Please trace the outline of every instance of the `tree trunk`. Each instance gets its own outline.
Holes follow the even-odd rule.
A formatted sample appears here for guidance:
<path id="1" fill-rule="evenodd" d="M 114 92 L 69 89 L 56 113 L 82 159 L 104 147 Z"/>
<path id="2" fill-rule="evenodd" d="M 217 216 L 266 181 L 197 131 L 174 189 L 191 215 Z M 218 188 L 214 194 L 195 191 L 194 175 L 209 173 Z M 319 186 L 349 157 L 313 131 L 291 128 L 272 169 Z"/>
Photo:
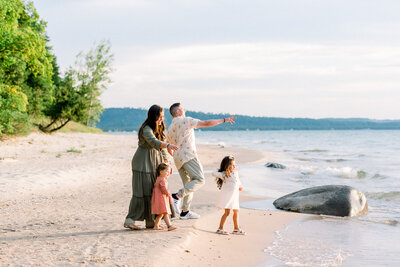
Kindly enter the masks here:
<path id="1" fill-rule="evenodd" d="M 53 119 L 53 121 L 46 126 L 39 125 L 39 129 L 44 132 L 51 132 L 47 130 L 59 119 Z"/>
<path id="2" fill-rule="evenodd" d="M 55 128 L 51 130 L 50 129 L 50 133 L 51 133 L 60 129 L 66 125 L 70 120 L 71 119 L 67 119 L 66 121 L 56 128 Z"/>

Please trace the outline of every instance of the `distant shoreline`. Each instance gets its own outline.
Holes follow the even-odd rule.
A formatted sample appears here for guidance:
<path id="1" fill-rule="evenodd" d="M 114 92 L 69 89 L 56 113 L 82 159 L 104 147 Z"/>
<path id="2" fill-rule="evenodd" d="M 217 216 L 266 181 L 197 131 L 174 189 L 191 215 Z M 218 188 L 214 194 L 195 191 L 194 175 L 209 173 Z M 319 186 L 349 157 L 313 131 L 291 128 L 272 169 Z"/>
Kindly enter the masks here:
<path id="1" fill-rule="evenodd" d="M 400 130 L 400 120 L 377 120 L 358 118 L 341 119 L 337 118 L 314 119 L 304 118 L 287 118 L 265 117 L 257 117 L 237 115 L 236 125 L 222 124 L 215 127 L 201 129 L 204 131 L 265 131 L 288 130 L 303 130 L 305 131 L 314 130 Z M 147 116 L 147 110 L 136 108 L 106 108 L 100 118 L 100 122 L 95 126 L 106 132 L 111 131 L 136 131 Z M 228 116 L 228 114 L 218 114 L 187 111 L 187 116 L 193 117 L 202 120 L 215 119 Z M 171 123 L 172 117 L 166 109 L 165 113 L 167 126 Z"/>
<path id="2" fill-rule="evenodd" d="M 244 130 L 230 129 L 232 130 L 224 129 L 220 130 L 202 129 L 197 129 L 194 131 L 200 131 L 221 132 L 225 131 L 234 132 L 254 132 L 263 131 L 267 132 L 278 131 L 303 131 L 307 132 L 316 131 L 399 131 L 400 129 L 331 129 L 311 130 L 299 130 L 295 129 L 283 130 L 261 130 L 257 129 L 249 130 Z M 107 134 L 116 135 L 123 135 L 127 134 L 128 135 L 137 134 L 137 130 L 119 131 L 118 130 L 114 131 L 108 130 L 110 131 L 104 131 L 103 133 Z"/>

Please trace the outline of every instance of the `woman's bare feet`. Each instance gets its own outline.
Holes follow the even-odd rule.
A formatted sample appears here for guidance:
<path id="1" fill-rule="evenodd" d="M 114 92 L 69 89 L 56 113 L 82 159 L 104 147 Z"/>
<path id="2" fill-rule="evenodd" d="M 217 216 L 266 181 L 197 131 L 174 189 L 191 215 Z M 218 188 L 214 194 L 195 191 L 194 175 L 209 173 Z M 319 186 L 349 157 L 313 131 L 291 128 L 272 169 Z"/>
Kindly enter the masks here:
<path id="1" fill-rule="evenodd" d="M 131 225 L 124 224 L 124 227 L 132 230 L 139 230 L 142 229 L 138 226 L 134 224 L 129 224 Z"/>

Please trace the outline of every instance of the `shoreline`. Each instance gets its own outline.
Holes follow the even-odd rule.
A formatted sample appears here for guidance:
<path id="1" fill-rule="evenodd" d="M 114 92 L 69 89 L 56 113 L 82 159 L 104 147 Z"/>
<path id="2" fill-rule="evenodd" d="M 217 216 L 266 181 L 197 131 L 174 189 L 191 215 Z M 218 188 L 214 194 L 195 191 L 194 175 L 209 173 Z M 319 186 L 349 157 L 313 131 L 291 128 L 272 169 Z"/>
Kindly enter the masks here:
<path id="1" fill-rule="evenodd" d="M 243 229 L 247 232 L 246 236 L 223 236 L 215 234 L 221 214 L 215 207 L 217 188 L 209 171 L 217 168 L 223 156 L 233 154 L 239 165 L 265 160 L 266 155 L 262 152 L 239 147 L 222 147 L 210 145 L 198 145 L 199 157 L 205 169 L 206 183 L 194 196 L 192 208 L 202 216 L 199 220 L 173 220 L 180 229 L 174 232 L 146 230 L 134 231 L 125 230 L 122 226 L 128 207 L 131 194 L 131 174 L 130 161 L 137 145 L 137 136 L 122 136 L 106 134 L 59 134 L 52 135 L 32 134 L 28 136 L 1 142 L 0 169 L 0 182 L 3 188 L 0 200 L 1 213 L 0 224 L 0 263 L 7 265 L 62 265 L 66 266 L 105 265 L 135 266 L 142 265 L 158 266 L 166 260 L 173 265 L 198 266 L 211 265 L 252 266 L 265 261 L 269 256 L 263 250 L 274 240 L 274 231 L 297 218 L 299 214 L 241 209 L 239 216 Z M 181 181 L 174 166 L 174 173 L 169 179 L 170 191 L 173 192 L 181 187 Z M 246 194 L 241 194 L 241 202 L 260 199 Z M 236 251 L 245 251 L 252 259 L 241 259 Z M 231 226 L 231 215 L 226 224 L 227 231 Z M 153 248 L 157 248 L 159 257 L 154 257 Z"/>
<path id="2" fill-rule="evenodd" d="M 231 235 L 225 236 L 214 233 L 218 227 L 220 218 L 224 212 L 215 207 L 216 200 L 218 196 L 218 192 L 214 178 L 210 176 L 211 171 L 218 167 L 223 156 L 230 155 L 234 156 L 238 166 L 252 164 L 263 163 L 271 160 L 271 155 L 260 150 L 256 150 L 237 146 L 232 146 L 222 147 L 218 145 L 211 145 L 198 145 L 198 154 L 203 164 L 206 178 L 206 184 L 195 195 L 192 207 L 197 213 L 197 209 L 202 204 L 197 201 L 202 201 L 201 197 L 207 197 L 208 204 L 206 208 L 202 207 L 202 217 L 198 220 L 193 221 L 192 230 L 187 236 L 187 240 L 182 244 L 178 244 L 172 250 L 175 254 L 179 254 L 179 258 L 172 261 L 167 249 L 165 255 L 159 262 L 160 264 L 166 260 L 174 266 L 247 266 L 255 266 L 271 259 L 271 257 L 266 251 L 267 247 L 274 241 L 276 231 L 284 228 L 289 224 L 302 217 L 301 214 L 278 211 L 274 211 L 246 208 L 241 207 L 239 214 L 239 223 L 246 232 L 246 236 L 237 236 Z M 225 153 L 212 162 L 203 162 L 202 158 L 204 158 L 209 148 L 215 152 L 216 149 Z M 264 200 L 265 198 L 252 195 L 244 189 L 240 196 L 240 203 L 247 202 Z M 224 228 L 229 232 L 233 231 L 232 214 L 228 218 Z M 203 191 L 208 191 L 204 195 Z"/>

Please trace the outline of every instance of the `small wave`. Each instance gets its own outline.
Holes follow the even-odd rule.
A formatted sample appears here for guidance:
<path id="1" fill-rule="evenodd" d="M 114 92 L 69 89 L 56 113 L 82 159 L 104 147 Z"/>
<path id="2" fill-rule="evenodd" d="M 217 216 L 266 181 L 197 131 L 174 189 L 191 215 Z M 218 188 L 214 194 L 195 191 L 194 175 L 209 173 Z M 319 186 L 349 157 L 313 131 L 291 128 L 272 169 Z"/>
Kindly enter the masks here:
<path id="1" fill-rule="evenodd" d="M 324 160 L 327 162 L 340 162 L 349 161 L 346 159 L 339 158 L 337 159 L 332 159 Z"/>
<path id="2" fill-rule="evenodd" d="M 370 178 L 375 179 L 384 179 L 389 178 L 387 176 L 379 174 L 380 173 L 377 173 L 375 174 Z"/>
<path id="3" fill-rule="evenodd" d="M 309 150 L 301 150 L 298 152 L 311 153 L 317 153 L 328 152 L 328 150 L 318 149 L 313 149 Z"/>
<path id="4" fill-rule="evenodd" d="M 367 176 L 367 172 L 360 170 L 361 171 L 357 171 L 357 178 L 365 178 Z"/>
<path id="5" fill-rule="evenodd" d="M 312 159 L 306 158 L 296 158 L 297 160 L 302 161 L 306 161 L 307 162 L 312 161 Z"/>
<path id="6" fill-rule="evenodd" d="M 383 224 L 391 226 L 398 226 L 400 223 L 400 222 L 394 219 L 387 219 L 381 220 L 383 219 L 376 219 L 370 218 L 368 219 L 361 219 L 361 221 L 371 222 L 372 223 Z"/>
<path id="7" fill-rule="evenodd" d="M 383 200 L 390 202 L 392 201 L 396 202 L 400 202 L 400 192 L 398 191 L 392 191 L 390 192 L 366 192 L 365 195 L 369 198 Z"/>
<path id="8" fill-rule="evenodd" d="M 364 170 L 359 170 L 349 167 L 336 168 L 328 167 L 326 170 L 334 173 L 337 177 L 349 179 L 355 179 L 353 178 L 361 179 L 365 178 L 367 176 L 367 172 L 363 171 Z"/>
<path id="9" fill-rule="evenodd" d="M 293 165 L 293 167 L 299 169 L 300 173 L 303 175 L 310 175 L 315 173 L 318 169 L 318 167 L 307 165 Z"/>
<path id="10" fill-rule="evenodd" d="M 273 257 L 284 263 L 287 266 L 338 266 L 342 266 L 343 262 L 351 255 L 350 252 L 342 250 L 341 248 L 334 244 L 322 240 L 314 239 L 309 236 L 304 235 L 300 235 L 297 233 L 291 233 L 285 232 L 289 229 L 287 227 L 285 230 L 276 232 L 276 238 L 271 246 L 267 247 L 266 251 Z M 295 255 L 292 251 L 296 251 Z"/>
<path id="11" fill-rule="evenodd" d="M 397 226 L 399 223 L 399 221 L 395 220 L 386 220 L 384 221 L 383 222 L 383 223 L 389 225 L 393 226 Z"/>

